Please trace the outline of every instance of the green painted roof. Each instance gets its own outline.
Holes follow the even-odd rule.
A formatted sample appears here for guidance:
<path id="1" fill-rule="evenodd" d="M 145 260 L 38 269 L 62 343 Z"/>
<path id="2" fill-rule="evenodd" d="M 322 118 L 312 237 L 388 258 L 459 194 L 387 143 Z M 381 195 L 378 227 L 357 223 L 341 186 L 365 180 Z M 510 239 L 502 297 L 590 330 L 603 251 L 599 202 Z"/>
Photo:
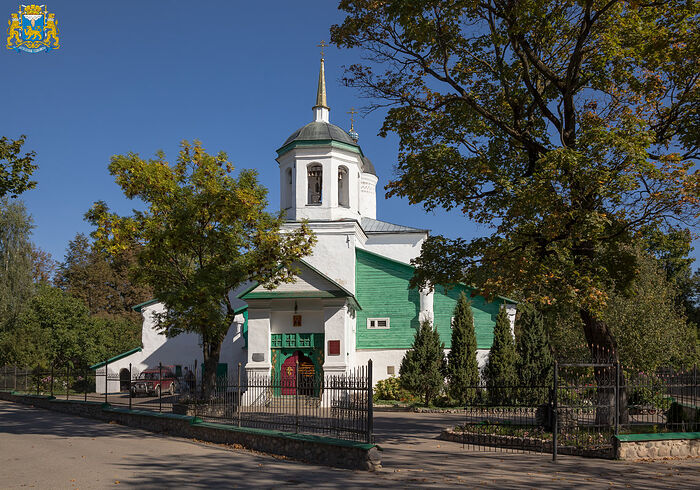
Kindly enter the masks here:
<path id="1" fill-rule="evenodd" d="M 142 347 L 137 347 L 113 357 L 107 360 L 93 365 L 88 368 L 91 369 L 96 369 L 101 367 L 109 363 L 114 362 L 135 353 L 142 351 Z"/>
<path id="2" fill-rule="evenodd" d="M 144 307 L 149 306 L 153 304 L 157 303 L 160 301 L 157 299 L 152 299 L 147 301 L 146 301 L 137 305 L 133 306 L 132 309 L 133 310 L 140 313 Z"/>

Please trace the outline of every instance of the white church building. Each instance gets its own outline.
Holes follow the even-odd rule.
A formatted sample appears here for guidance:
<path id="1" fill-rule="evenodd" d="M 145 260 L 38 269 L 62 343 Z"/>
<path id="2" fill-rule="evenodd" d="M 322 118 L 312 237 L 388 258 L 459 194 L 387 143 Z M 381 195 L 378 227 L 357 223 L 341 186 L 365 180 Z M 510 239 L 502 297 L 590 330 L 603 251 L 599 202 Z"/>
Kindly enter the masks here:
<path id="1" fill-rule="evenodd" d="M 296 264 L 300 272 L 296 281 L 271 290 L 251 283 L 229 294 L 238 314 L 224 342 L 220 360 L 220 372 L 233 373 L 240 362 L 246 373 L 284 375 L 297 361 L 316 373 L 339 374 L 373 360 L 373 382 L 398 374 L 401 361 L 422 321 L 429 320 L 436 326 L 447 349 L 450 345 L 452 316 L 459 294 L 465 290 L 471 298 L 480 364 L 484 362 L 492 342 L 495 318 L 501 306 L 507 308 L 513 325 L 515 314 L 515 302 L 499 297 L 490 302 L 460 284 L 447 289 L 437 285 L 433 291 L 419 291 L 408 286 L 414 270 L 409 261 L 418 256 L 429 231 L 378 220 L 376 190 L 378 179 L 373 164 L 363 152 L 353 127 L 347 131 L 331 123 L 326 94 L 324 62 L 321 58 L 316 102 L 313 108 L 313 120 L 292 133 L 277 150 L 280 184 L 280 204 L 287 217 L 285 229 L 289 230 L 299 226 L 301 220 L 307 220 L 317 239 L 313 254 Z M 109 373 L 123 374 L 131 362 L 133 369 L 142 370 L 162 363 L 177 366 L 201 363 L 202 355 L 197 335 L 185 334 L 168 339 L 156 331 L 153 314 L 164 309 L 156 299 L 134 307 L 144 315 L 142 346 L 109 360 Z M 116 391 L 116 382 L 108 391 Z"/>

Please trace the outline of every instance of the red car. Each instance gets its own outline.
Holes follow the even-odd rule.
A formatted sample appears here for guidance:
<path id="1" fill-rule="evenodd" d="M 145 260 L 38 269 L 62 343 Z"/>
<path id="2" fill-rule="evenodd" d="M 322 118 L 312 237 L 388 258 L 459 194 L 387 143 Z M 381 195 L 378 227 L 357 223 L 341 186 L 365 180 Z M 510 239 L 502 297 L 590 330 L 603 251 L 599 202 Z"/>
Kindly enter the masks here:
<path id="1" fill-rule="evenodd" d="M 160 396 L 161 392 L 164 394 L 174 394 L 179 391 L 179 383 L 173 371 L 173 366 L 162 366 L 162 368 L 149 368 L 140 373 L 138 377 L 131 385 L 131 394 L 134 398 L 140 395 L 149 396 Z"/>

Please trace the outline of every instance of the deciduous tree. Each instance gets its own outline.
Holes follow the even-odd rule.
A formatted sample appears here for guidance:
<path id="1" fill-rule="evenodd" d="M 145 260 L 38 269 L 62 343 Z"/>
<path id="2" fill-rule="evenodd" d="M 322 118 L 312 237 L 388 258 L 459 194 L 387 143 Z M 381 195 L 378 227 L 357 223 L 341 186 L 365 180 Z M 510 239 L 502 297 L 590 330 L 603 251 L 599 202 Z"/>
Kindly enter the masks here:
<path id="1" fill-rule="evenodd" d="M 185 331 L 201 334 L 204 360 L 203 384 L 205 397 L 209 397 L 215 387 L 215 375 L 223 340 L 235 317 L 235 311 L 229 300 L 229 292 L 249 281 L 256 281 L 270 287 L 294 280 L 295 272 L 293 262 L 310 253 L 315 239 L 305 223 L 295 231 L 281 232 L 282 214 L 273 215 L 265 211 L 267 190 L 258 182 L 255 171 L 241 170 L 236 178 L 231 175 L 233 169 L 225 154 L 209 155 L 198 141 L 193 146 L 185 141 L 175 165 L 170 165 L 161 151 L 155 159 L 145 160 L 132 153 L 113 157 L 108 169 L 129 199 L 137 198 L 145 203 L 146 209 L 124 217 L 111 213 L 104 203 L 96 203 L 87 216 L 97 227 L 94 235 L 101 250 L 110 255 L 120 254 L 135 243 L 139 246 L 138 254 L 137 277 L 152 288 L 155 297 L 165 304 L 166 311 L 156 319 L 166 336 L 175 336 Z"/>
<path id="2" fill-rule="evenodd" d="M 34 188 L 37 185 L 35 181 L 30 180 L 31 175 L 37 167 L 33 162 L 36 155 L 33 151 L 21 155 L 22 148 L 27 137 L 23 134 L 18 140 L 10 140 L 5 137 L 0 137 L 0 198 L 9 195 L 15 197 L 27 190 Z"/>
<path id="3" fill-rule="evenodd" d="M 433 236 L 424 243 L 413 285 L 463 283 L 480 285 L 485 294 L 517 292 L 521 297 L 543 305 L 568 304 L 578 312 L 586 342 L 618 353 L 617 340 L 602 315 L 611 295 L 626 288 L 636 275 L 636 255 L 628 245 L 653 229 L 665 231 L 679 222 L 683 227 L 697 223 L 700 195 L 698 109 L 700 98 L 700 3 L 681 0 L 642 2 L 615 0 L 553 1 L 488 0 L 480 2 L 449 0 L 400 1 L 342 0 L 339 8 L 348 14 L 342 25 L 332 27 L 332 39 L 337 46 L 362 49 L 369 63 L 350 67 L 346 82 L 361 88 L 380 105 L 390 105 L 381 133 L 396 132 L 400 142 L 396 179 L 388 184 L 389 195 L 405 197 L 429 210 L 439 207 L 459 210 L 470 219 L 492 228 L 491 235 L 470 240 Z"/>

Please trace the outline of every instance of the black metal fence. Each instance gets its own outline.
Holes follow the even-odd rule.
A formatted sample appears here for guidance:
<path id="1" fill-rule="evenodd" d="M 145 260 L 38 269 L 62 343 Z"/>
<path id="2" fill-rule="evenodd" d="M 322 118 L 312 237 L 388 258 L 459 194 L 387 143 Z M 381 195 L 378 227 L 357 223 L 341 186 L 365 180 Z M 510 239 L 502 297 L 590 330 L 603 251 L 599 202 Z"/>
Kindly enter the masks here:
<path id="1" fill-rule="evenodd" d="M 697 366 L 688 369 L 668 368 L 660 369 L 651 373 L 627 368 L 617 362 L 591 362 L 587 363 L 555 363 L 550 383 L 537 386 L 492 386 L 482 383 L 470 387 L 468 391 L 470 399 L 466 406 L 464 423 L 456 429 L 463 443 L 475 450 L 490 451 L 514 451 L 551 452 L 556 460 L 557 453 L 584 454 L 605 457 L 613 457 L 613 439 L 616 434 L 637 433 L 691 432 L 700 430 L 700 389 Z"/>
<path id="2" fill-rule="evenodd" d="M 207 422 L 280 431 L 321 435 L 354 441 L 369 442 L 373 441 L 372 366 L 371 360 L 367 366 L 358 367 L 349 372 L 331 375 L 305 372 L 304 367 L 298 365 L 289 373 L 273 375 L 252 373 L 246 374 L 240 363 L 234 371 L 216 377 L 214 389 L 208 397 L 203 396 L 203 387 L 195 364 L 187 367 L 181 372 L 175 372 L 174 366 L 162 364 L 140 371 L 130 365 L 113 371 L 107 363 L 95 370 L 47 369 L 23 369 L 12 366 L 0 368 L 0 390 L 50 396 L 72 400 L 99 402 L 130 409 L 195 416 Z"/>

